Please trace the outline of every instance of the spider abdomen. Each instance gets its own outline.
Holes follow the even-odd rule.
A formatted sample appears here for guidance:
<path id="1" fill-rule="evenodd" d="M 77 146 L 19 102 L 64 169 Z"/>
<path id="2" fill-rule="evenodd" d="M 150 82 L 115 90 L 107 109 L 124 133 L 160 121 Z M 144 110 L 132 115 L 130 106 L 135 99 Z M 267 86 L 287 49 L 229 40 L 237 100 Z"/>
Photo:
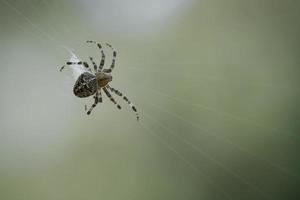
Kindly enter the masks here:
<path id="1" fill-rule="evenodd" d="M 73 86 L 73 91 L 76 96 L 82 98 L 90 96 L 96 93 L 97 89 L 97 83 L 96 76 L 88 72 L 86 72 L 80 75 L 75 83 L 74 88 Z"/>

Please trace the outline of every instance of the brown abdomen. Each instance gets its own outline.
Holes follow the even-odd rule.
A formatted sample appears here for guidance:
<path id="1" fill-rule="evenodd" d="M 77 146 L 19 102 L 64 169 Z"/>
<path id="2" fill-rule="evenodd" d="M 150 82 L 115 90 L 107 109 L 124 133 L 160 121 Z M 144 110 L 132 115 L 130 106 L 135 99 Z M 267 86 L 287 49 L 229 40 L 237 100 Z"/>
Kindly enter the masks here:
<path id="1" fill-rule="evenodd" d="M 94 94 L 97 90 L 97 83 L 96 78 L 93 74 L 86 72 L 80 75 L 75 83 L 74 88 L 73 86 L 73 91 L 76 96 L 82 98 L 90 96 Z"/>

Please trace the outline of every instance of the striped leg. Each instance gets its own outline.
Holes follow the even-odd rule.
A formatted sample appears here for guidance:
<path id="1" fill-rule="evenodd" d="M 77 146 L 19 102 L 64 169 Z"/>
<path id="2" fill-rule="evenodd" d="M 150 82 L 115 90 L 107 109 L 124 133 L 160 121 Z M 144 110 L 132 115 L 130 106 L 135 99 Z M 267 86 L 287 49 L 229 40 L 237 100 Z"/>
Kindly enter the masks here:
<path id="1" fill-rule="evenodd" d="M 89 72 L 93 72 L 92 71 L 89 65 L 85 62 L 79 61 L 81 62 L 68 62 L 65 64 L 70 65 L 83 65 Z M 65 65 L 61 67 L 59 71 L 62 71 L 65 67 Z"/>
<path id="2" fill-rule="evenodd" d="M 65 67 L 65 65 L 64 65 L 60 68 L 60 72 L 62 72 L 62 71 Z"/>
<path id="3" fill-rule="evenodd" d="M 92 63 L 94 67 L 94 72 L 97 72 L 97 66 L 92 57 L 89 57 L 89 58 Z"/>
<path id="4" fill-rule="evenodd" d="M 109 69 L 104 69 L 103 72 L 107 73 L 111 73 L 115 66 L 115 62 L 117 54 L 117 53 L 114 48 L 110 44 L 106 43 L 107 46 L 111 48 L 113 52 L 113 56 L 111 65 Z"/>
<path id="5" fill-rule="evenodd" d="M 99 98 L 98 99 L 101 104 L 102 102 L 102 96 L 101 89 L 99 89 Z"/>
<path id="6" fill-rule="evenodd" d="M 116 105 L 117 105 L 118 109 L 121 109 L 121 106 L 118 104 L 117 103 L 111 95 L 108 90 L 104 87 L 103 88 L 103 89 L 105 93 L 112 102 Z"/>
<path id="7" fill-rule="evenodd" d="M 98 93 L 96 93 L 94 97 L 95 101 L 94 102 L 90 108 L 87 113 L 87 115 L 91 114 L 92 110 L 95 108 L 99 101 L 98 100 Z"/>
<path id="8" fill-rule="evenodd" d="M 123 94 L 121 92 L 113 88 L 108 85 L 106 87 L 108 88 L 113 92 L 119 96 L 122 97 L 123 96 L 123 99 L 126 101 L 135 113 L 137 118 L 138 121 L 139 119 L 139 115 L 136 108 L 129 100 L 125 95 L 124 97 Z"/>
<path id="9" fill-rule="evenodd" d="M 105 61 L 105 55 L 103 49 L 102 50 L 102 45 L 101 44 L 94 41 L 88 40 L 90 41 L 85 41 L 88 43 L 92 43 L 98 46 L 98 47 L 101 52 L 101 60 L 99 66 L 99 70 L 100 72 L 103 68 Z"/>

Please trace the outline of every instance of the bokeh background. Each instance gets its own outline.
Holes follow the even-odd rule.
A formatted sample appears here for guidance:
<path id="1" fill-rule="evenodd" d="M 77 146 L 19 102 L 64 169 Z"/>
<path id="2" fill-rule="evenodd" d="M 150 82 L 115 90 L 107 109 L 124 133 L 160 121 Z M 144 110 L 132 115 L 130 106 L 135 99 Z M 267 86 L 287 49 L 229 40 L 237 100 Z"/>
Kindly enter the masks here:
<path id="1" fill-rule="evenodd" d="M 300 27 L 300 1 L 292 0 L 139 0 L 88 0 L 63 0 L 0 0 L 0 88 L 1 92 L 0 117 L 0 199 L 4 200 L 103 199 L 107 200 L 126 199 L 198 200 L 231 199 L 237 200 L 280 199 L 300 199 L 300 138 L 299 133 L 300 105 L 299 77 Z M 88 56 L 92 56 L 99 62 L 99 51 L 95 46 L 86 44 L 86 39 L 110 43 L 119 51 L 111 85 L 126 94 L 139 110 L 141 120 L 137 122 L 134 114 L 122 99 L 114 97 L 122 106 L 121 112 L 105 97 L 103 103 L 98 105 L 90 116 L 85 115 L 84 104 L 91 105 L 94 99 L 77 99 L 72 92 L 74 81 L 71 67 L 59 73 L 59 69 L 70 57 L 70 49 L 82 60 L 88 60 Z M 110 65 L 111 53 L 107 48 L 106 66 Z"/>

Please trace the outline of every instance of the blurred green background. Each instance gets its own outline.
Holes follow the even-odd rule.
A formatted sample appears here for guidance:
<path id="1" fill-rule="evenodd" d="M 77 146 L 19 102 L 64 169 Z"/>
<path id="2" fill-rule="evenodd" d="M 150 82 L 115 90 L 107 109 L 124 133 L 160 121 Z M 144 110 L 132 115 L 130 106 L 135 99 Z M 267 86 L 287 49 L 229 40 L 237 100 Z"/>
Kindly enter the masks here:
<path id="1" fill-rule="evenodd" d="M 0 120 L 0 200 L 90 199 L 121 200 L 185 199 L 194 200 L 234 199 L 238 200 L 279 199 L 300 199 L 300 145 L 299 126 L 300 112 L 299 69 L 300 2 L 295 0 L 150 0 L 65 1 L 35 0 L 28 1 L 14 0 L 1 0 L 0 5 L 0 87 L 1 91 Z M 59 69 L 70 57 L 67 49 L 71 49 L 81 60 L 88 60 L 88 56 L 92 56 L 99 62 L 100 53 L 96 47 L 86 44 L 86 39 L 110 43 L 119 51 L 111 85 L 126 94 L 139 110 L 141 120 L 137 122 L 133 113 L 122 99 L 114 97 L 122 106 L 121 112 L 105 97 L 103 103 L 98 105 L 90 116 L 85 115 L 84 104 L 91 105 L 94 99 L 80 99 L 73 96 L 72 88 L 75 81 L 70 67 L 60 73 Z M 107 51 L 106 65 L 110 66 L 111 54 Z"/>

